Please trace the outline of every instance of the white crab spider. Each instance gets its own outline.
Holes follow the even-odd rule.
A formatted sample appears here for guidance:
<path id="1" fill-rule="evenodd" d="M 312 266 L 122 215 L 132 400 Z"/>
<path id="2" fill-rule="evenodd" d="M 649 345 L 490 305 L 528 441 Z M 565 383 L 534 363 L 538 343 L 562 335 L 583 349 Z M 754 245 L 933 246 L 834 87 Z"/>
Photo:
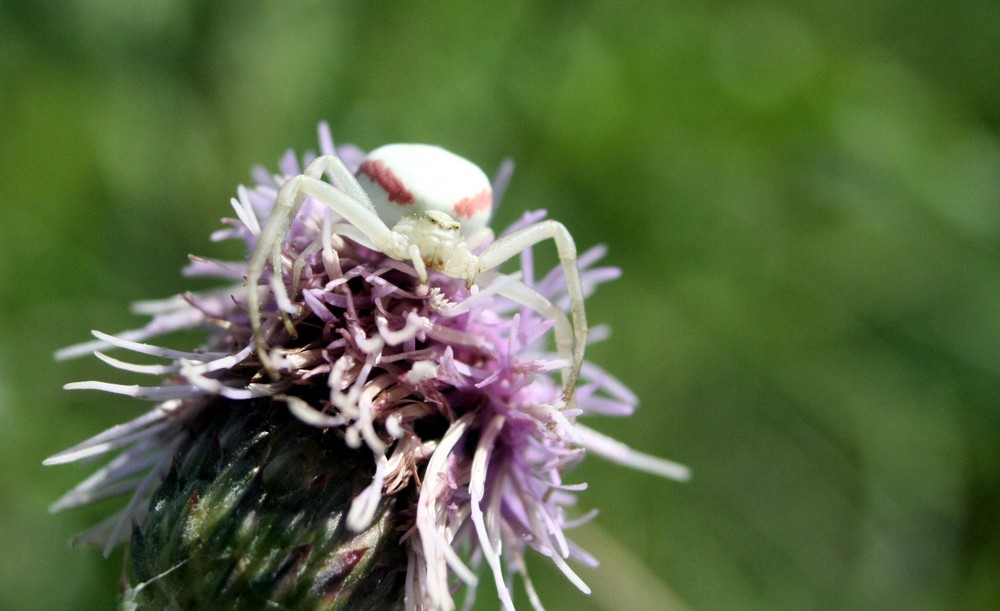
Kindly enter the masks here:
<path id="1" fill-rule="evenodd" d="M 247 270 L 248 315 L 261 363 L 274 375 L 262 328 L 259 283 L 269 256 L 276 276 L 270 285 L 278 301 L 286 292 L 281 278 L 282 246 L 293 218 L 308 195 L 332 210 L 354 227 L 337 229 L 347 237 L 363 239 L 392 259 L 412 262 L 424 292 L 428 287 L 428 268 L 465 281 L 470 288 L 482 275 L 543 240 L 553 238 L 566 279 L 572 324 L 561 309 L 521 281 L 507 283 L 496 292 L 553 320 L 558 353 L 569 363 L 563 370 L 563 398 L 569 405 L 582 363 L 587 334 L 583 290 L 576 262 L 575 243 L 563 224 L 551 220 L 541 221 L 493 241 L 477 256 L 469 246 L 483 243 L 493 235 L 486 226 L 492 209 L 492 190 L 489 180 L 474 163 L 436 146 L 421 144 L 389 144 L 370 152 L 354 177 L 336 155 L 323 155 L 280 187 L 274 209 L 262 230 Z M 325 171 L 333 177 L 335 185 L 321 180 Z M 286 326 L 294 333 L 286 316 Z"/>

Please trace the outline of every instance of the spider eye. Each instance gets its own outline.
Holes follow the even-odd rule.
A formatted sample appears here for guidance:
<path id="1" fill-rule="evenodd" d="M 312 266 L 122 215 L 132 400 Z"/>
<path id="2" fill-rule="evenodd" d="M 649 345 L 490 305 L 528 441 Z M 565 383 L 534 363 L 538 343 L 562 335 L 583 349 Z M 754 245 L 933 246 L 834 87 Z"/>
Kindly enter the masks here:
<path id="1" fill-rule="evenodd" d="M 461 223 L 463 232 L 467 235 L 486 226 L 492 208 L 492 189 L 488 178 L 475 164 L 438 146 L 422 144 L 391 144 L 373 150 L 360 166 L 357 175 L 359 182 L 368 194 L 383 221 L 391 227 L 406 215 L 434 211 L 444 213 Z"/>
<path id="2" fill-rule="evenodd" d="M 433 224 L 439 228 L 445 230 L 453 231 L 461 229 L 462 227 L 461 223 L 457 222 L 446 214 L 438 211 L 428 211 L 426 214 L 426 218 Z"/>

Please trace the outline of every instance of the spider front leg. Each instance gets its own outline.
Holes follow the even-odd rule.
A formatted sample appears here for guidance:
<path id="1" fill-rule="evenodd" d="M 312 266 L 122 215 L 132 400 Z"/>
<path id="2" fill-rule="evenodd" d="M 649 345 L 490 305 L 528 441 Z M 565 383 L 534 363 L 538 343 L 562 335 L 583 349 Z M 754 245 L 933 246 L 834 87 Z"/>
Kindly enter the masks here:
<path id="1" fill-rule="evenodd" d="M 292 222 L 306 197 L 312 197 L 342 217 L 378 248 L 386 252 L 399 250 L 399 240 L 380 218 L 361 186 L 336 156 L 327 155 L 318 158 L 307 167 L 304 173 L 288 180 L 280 189 L 273 209 L 259 236 L 257 244 L 248 264 L 247 277 L 247 306 L 253 338 L 262 364 L 272 377 L 277 377 L 277 372 L 270 360 L 262 327 L 259 284 L 270 256 L 272 268 L 271 290 L 279 304 L 288 300 L 282 274 L 282 247 Z M 290 334 L 294 336 L 296 332 L 283 308 L 282 317 Z M 327 171 L 337 181 L 338 186 L 325 182 L 320 177 Z"/>
<path id="2" fill-rule="evenodd" d="M 548 219 L 499 238 L 487 247 L 478 258 L 478 273 L 496 268 L 506 261 L 543 240 L 551 238 L 555 242 L 567 285 L 572 325 L 571 339 L 566 339 L 567 332 L 560 329 L 561 323 L 548 306 L 538 303 L 539 307 L 525 304 L 553 319 L 556 325 L 556 341 L 559 352 L 570 361 L 571 365 L 564 381 L 563 398 L 567 405 L 571 404 L 583 361 L 587 337 L 587 325 L 584 304 L 584 294 L 577 264 L 576 248 L 572 237 L 563 224 Z M 535 291 L 529 289 L 536 296 L 551 304 Z M 516 297 L 507 296 L 521 303 Z M 560 312 L 563 322 L 566 316 Z"/>
<path id="3" fill-rule="evenodd" d="M 499 295 L 507 298 L 524 307 L 532 309 L 553 322 L 557 352 L 566 359 L 567 365 L 562 370 L 562 382 L 565 389 L 571 388 L 576 379 L 571 370 L 574 340 L 573 329 L 570 321 L 562 310 L 541 294 L 521 281 L 515 281 L 497 291 Z M 571 399 L 564 390 L 564 399 L 569 407 Z"/>

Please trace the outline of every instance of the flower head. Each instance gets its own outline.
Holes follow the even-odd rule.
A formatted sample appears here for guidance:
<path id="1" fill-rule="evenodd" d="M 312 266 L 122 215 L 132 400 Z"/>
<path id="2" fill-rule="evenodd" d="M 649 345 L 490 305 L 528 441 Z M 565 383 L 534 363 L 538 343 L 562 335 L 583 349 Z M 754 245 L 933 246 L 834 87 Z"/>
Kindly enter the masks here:
<path id="1" fill-rule="evenodd" d="M 151 411 L 46 460 L 51 465 L 117 453 L 116 457 L 54 504 L 54 511 L 114 495 L 132 495 L 124 509 L 82 536 L 108 550 L 132 537 L 136 592 L 155 578 L 165 580 L 191 557 L 183 553 L 157 567 L 142 564 L 159 557 L 144 551 L 156 536 L 142 520 L 158 523 L 174 496 L 189 517 L 209 502 L 209 490 L 183 474 L 187 464 L 203 475 L 211 455 L 222 467 L 210 467 L 211 478 L 229 474 L 229 499 L 264 495 L 232 466 L 248 456 L 258 456 L 242 471 L 276 472 L 284 464 L 273 447 L 256 455 L 260 438 L 285 436 L 342 449 L 332 466 L 312 474 L 309 460 L 289 467 L 306 473 L 303 485 L 330 499 L 328 469 L 353 472 L 339 507 L 325 509 L 345 536 L 335 544 L 361 550 L 383 548 L 356 540 L 374 529 L 401 550 L 398 595 L 408 608 L 450 609 L 458 586 L 474 595 L 479 564 L 487 563 L 506 609 L 514 608 L 509 590 L 513 574 L 521 574 L 533 605 L 540 607 L 525 569 L 524 554 L 530 549 L 550 558 L 579 589 L 589 591 L 566 560 L 595 564 L 592 558 L 566 538 L 564 529 L 593 515 L 567 516 L 582 485 L 563 481 L 567 469 L 589 451 L 624 464 L 675 479 L 687 479 L 685 467 L 633 451 L 578 422 L 583 415 L 631 415 L 638 401 L 626 387 L 592 363 L 584 363 L 573 403 L 567 406 L 558 377 L 566 360 L 549 351 L 553 321 L 505 297 L 505 286 L 522 283 L 565 310 L 570 299 L 561 269 L 537 276 L 530 249 L 520 257 L 521 269 L 513 274 L 494 273 L 474 285 L 432 271 L 428 291 L 421 290 L 413 264 L 388 257 L 357 236 L 345 220 L 319 202 L 306 197 L 282 245 L 280 270 L 269 269 L 256 290 L 273 304 L 265 314 L 268 367 L 258 358 L 247 312 L 246 262 L 222 262 L 193 256 L 185 274 L 229 280 L 225 288 L 135 304 L 134 311 L 152 316 L 146 327 L 111 335 L 95 332 L 96 341 L 62 350 L 60 358 L 91 353 L 116 368 L 155 377 L 150 386 L 81 382 L 67 388 L 101 390 L 154 401 Z M 232 203 L 236 215 L 212 239 L 241 239 L 252 253 L 281 186 L 315 156 L 287 153 L 276 176 L 256 169 L 252 188 L 240 187 Z M 309 587 L 332 600 L 329 558 L 344 548 L 317 545 L 314 538 L 289 550 L 287 541 L 275 545 L 297 559 L 277 562 L 283 585 L 270 588 L 267 597 L 289 592 L 287 567 L 319 562 L 328 573 Z M 605 251 L 597 246 L 577 259 L 585 294 L 619 274 L 615 268 L 597 266 Z M 209 333 L 205 345 L 191 352 L 145 343 L 169 332 L 203 328 Z M 335 154 L 354 172 L 366 156 L 354 146 L 334 147 L 325 123 L 320 126 L 320 154 Z M 113 347 L 160 358 L 162 364 L 138 365 L 104 354 Z M 250 518 L 242 514 L 244 537 L 260 537 L 263 509 L 255 505 Z M 281 405 L 296 418 L 278 431 L 275 421 L 249 426 Z M 343 571 L 381 565 L 358 551 Z M 540 221 L 545 211 L 527 213 L 509 231 Z M 498 199 L 510 173 L 507 165 L 493 182 Z M 220 501 L 231 513 L 235 502 Z"/>

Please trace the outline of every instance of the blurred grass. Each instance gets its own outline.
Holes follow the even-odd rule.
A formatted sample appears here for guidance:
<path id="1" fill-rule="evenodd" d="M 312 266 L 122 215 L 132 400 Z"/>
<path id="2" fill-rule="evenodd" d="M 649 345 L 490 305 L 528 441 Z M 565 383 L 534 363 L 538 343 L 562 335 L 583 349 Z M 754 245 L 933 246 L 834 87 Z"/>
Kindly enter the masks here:
<path id="1" fill-rule="evenodd" d="M 625 277 L 594 296 L 589 317 L 614 328 L 612 339 L 591 349 L 589 357 L 626 381 L 644 401 L 636 418 L 597 425 L 637 447 L 690 464 L 696 479 L 682 486 L 591 461 L 576 474 L 592 485 L 581 501 L 601 508 L 600 534 L 581 532 L 580 543 L 601 558 L 630 552 L 659 585 L 620 560 L 581 574 L 598 590 L 588 600 L 540 561 L 533 572 L 549 609 L 612 608 L 619 584 L 637 584 L 628 599 L 633 608 L 662 608 L 665 591 L 692 608 L 984 608 L 1000 599 L 1000 417 L 1000 105 L 1000 6 L 991 1 L 834 3 L 752 2 L 493 3 L 489 4 L 206 2 L 7 2 L 0 5 L 0 311 L 0 542 L 0 608 L 109 609 L 115 599 L 121 553 L 106 561 L 93 549 L 69 549 L 70 537 L 108 510 L 106 506 L 49 517 L 44 508 L 89 471 L 77 467 L 41 468 L 40 459 L 143 409 L 127 400 L 61 391 L 62 383 L 81 379 L 126 379 L 89 360 L 54 364 L 52 350 L 85 339 L 90 328 L 114 331 L 139 323 L 126 313 L 129 301 L 167 295 L 195 286 L 177 273 L 189 252 L 225 258 L 237 253 L 207 240 L 251 164 L 272 165 L 286 148 L 315 148 L 315 123 L 329 119 L 337 139 L 370 148 L 393 140 L 438 142 L 490 168 L 512 155 L 519 165 L 497 223 L 502 226 L 529 208 L 544 207 L 570 227 L 581 247 L 606 242 Z M 494 608 L 485 583 L 480 608 Z"/>

